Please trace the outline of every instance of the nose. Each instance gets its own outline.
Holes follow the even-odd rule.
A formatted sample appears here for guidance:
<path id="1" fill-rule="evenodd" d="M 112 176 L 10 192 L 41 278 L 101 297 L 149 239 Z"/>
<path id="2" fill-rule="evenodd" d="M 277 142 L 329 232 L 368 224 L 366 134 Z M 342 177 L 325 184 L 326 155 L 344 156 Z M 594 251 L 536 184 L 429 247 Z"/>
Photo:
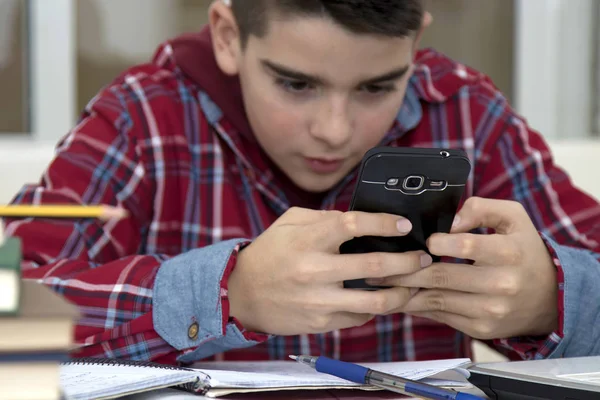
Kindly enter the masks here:
<path id="1" fill-rule="evenodd" d="M 318 140 L 325 143 L 329 148 L 339 148 L 344 146 L 350 139 L 352 135 L 352 118 L 350 114 L 348 100 L 342 96 L 335 96 L 328 100 L 326 104 L 321 107 L 311 129 L 312 136 Z"/>

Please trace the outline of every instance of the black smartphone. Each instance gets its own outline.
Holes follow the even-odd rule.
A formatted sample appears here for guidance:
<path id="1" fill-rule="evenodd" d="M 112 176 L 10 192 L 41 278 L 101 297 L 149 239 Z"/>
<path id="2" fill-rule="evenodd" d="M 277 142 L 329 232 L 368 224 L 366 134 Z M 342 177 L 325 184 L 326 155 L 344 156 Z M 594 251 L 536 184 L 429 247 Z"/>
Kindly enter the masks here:
<path id="1" fill-rule="evenodd" d="M 401 252 L 423 250 L 429 253 L 426 242 L 430 235 L 437 232 L 449 233 L 471 170 L 471 162 L 464 151 L 455 149 L 409 148 L 377 147 L 367 152 L 362 160 L 356 185 L 349 210 L 395 214 L 408 218 L 414 227 L 408 236 L 390 237 L 374 237 L 370 236 L 358 237 L 343 243 L 340 247 L 340 253 Z M 384 287 L 368 285 L 364 279 L 344 281 L 344 288 L 376 290 Z M 439 261 L 439 257 L 431 256 L 435 261 Z"/>

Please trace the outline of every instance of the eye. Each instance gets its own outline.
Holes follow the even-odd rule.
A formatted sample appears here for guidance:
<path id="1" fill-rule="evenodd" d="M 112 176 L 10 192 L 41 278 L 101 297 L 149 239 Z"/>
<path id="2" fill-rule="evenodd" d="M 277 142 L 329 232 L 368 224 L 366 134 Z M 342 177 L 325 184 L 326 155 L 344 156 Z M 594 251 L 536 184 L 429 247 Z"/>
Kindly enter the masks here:
<path id="1" fill-rule="evenodd" d="M 277 78 L 276 83 L 280 86 L 285 90 L 294 93 L 301 93 L 312 89 L 315 87 L 309 83 L 304 81 L 284 79 L 285 78 Z"/>
<path id="2" fill-rule="evenodd" d="M 394 85 L 366 85 L 362 87 L 361 88 L 361 92 L 362 91 L 369 94 L 377 94 L 393 92 L 396 89 Z"/>

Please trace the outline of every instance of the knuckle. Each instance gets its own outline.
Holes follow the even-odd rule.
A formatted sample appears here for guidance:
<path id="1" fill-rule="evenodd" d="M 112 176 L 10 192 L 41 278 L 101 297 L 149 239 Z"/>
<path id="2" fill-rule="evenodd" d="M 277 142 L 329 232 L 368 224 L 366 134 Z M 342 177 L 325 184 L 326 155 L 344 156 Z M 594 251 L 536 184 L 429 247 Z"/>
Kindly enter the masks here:
<path id="1" fill-rule="evenodd" d="M 484 199 L 474 196 L 472 197 L 471 197 L 465 201 L 465 206 L 472 211 L 476 212 L 480 210 L 483 206 Z"/>
<path id="2" fill-rule="evenodd" d="M 332 317 L 330 315 L 326 315 L 320 314 L 322 315 L 317 315 L 312 318 L 309 324 L 309 329 L 313 332 L 322 332 L 327 331 L 332 321 Z"/>
<path id="3" fill-rule="evenodd" d="M 517 276 L 513 274 L 511 274 L 497 280 L 495 284 L 497 292 L 502 295 L 512 297 L 518 295 L 521 290 L 521 285 Z"/>
<path id="4" fill-rule="evenodd" d="M 411 299 L 413 297 L 411 293 L 411 288 L 397 288 L 399 292 L 398 300 L 398 304 L 395 305 L 394 309 L 396 310 L 405 306 Z"/>
<path id="5" fill-rule="evenodd" d="M 494 328 L 490 321 L 480 321 L 476 323 L 475 328 L 475 333 L 473 336 L 479 339 L 490 340 L 488 339 L 493 339 Z"/>
<path id="6" fill-rule="evenodd" d="M 505 246 L 501 251 L 501 256 L 504 261 L 509 265 L 517 265 L 521 262 L 523 257 L 523 253 L 518 246 Z"/>
<path id="7" fill-rule="evenodd" d="M 379 277 L 383 276 L 384 270 L 384 263 L 385 265 L 384 255 L 380 253 L 371 253 L 366 255 L 366 272 L 368 277 Z"/>
<path id="8" fill-rule="evenodd" d="M 490 318 L 494 320 L 501 320 L 505 318 L 509 315 L 510 311 L 510 307 L 506 303 L 496 301 L 498 302 L 492 302 L 485 306 L 485 311 Z"/>
<path id="9" fill-rule="evenodd" d="M 450 280 L 450 276 L 446 268 L 439 266 L 430 267 L 431 279 L 431 288 L 445 288 L 449 286 Z"/>
<path id="10" fill-rule="evenodd" d="M 380 293 L 375 293 L 375 295 L 372 301 L 371 307 L 373 311 L 373 314 L 381 315 L 382 314 L 386 314 L 389 309 L 389 302 L 388 297 L 383 294 L 384 293 L 378 292 Z"/>
<path id="11" fill-rule="evenodd" d="M 307 263 L 301 263 L 296 267 L 294 272 L 291 276 L 291 279 L 297 283 L 297 284 L 306 285 L 310 284 L 314 282 L 314 268 L 311 264 Z"/>
<path id="12" fill-rule="evenodd" d="M 457 245 L 460 255 L 460 257 L 464 259 L 469 259 L 473 257 L 475 249 L 475 238 L 470 236 L 463 236 L 457 241 Z"/>
<path id="13" fill-rule="evenodd" d="M 444 297 L 442 293 L 436 292 L 431 292 L 427 297 L 426 301 L 426 305 L 428 309 L 433 311 L 444 312 L 446 309 L 446 302 Z"/>
<path id="14" fill-rule="evenodd" d="M 347 212 L 341 214 L 339 218 L 340 218 L 340 223 L 342 227 L 347 233 L 351 235 L 356 236 L 358 231 L 358 215 L 354 212 Z"/>

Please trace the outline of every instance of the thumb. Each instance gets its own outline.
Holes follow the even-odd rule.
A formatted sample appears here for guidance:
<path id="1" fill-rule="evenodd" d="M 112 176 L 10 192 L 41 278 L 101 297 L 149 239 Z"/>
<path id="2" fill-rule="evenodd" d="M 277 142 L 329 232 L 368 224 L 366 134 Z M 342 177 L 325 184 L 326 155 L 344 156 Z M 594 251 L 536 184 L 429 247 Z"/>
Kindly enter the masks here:
<path id="1" fill-rule="evenodd" d="M 527 221 L 529 219 L 523 219 L 523 215 L 526 214 L 520 203 L 506 200 L 488 199 L 477 197 L 471 197 L 465 201 L 464 205 L 455 217 L 451 231 L 453 233 L 464 233 L 479 228 L 489 228 L 494 229 L 497 233 L 506 234 L 511 232 L 519 228 L 523 220 Z"/>

